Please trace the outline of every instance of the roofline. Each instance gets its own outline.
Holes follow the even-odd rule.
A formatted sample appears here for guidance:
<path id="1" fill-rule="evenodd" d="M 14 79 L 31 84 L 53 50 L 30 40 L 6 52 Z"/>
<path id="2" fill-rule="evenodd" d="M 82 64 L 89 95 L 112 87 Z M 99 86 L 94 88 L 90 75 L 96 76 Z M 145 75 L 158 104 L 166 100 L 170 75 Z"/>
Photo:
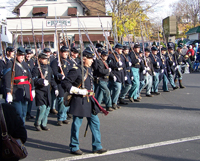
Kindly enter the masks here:
<path id="1" fill-rule="evenodd" d="M 28 0 L 22 0 L 14 9 L 12 12 L 14 13 L 18 13 L 17 10 Z"/>
<path id="2" fill-rule="evenodd" d="M 12 12 L 14 13 L 18 13 L 18 11 L 17 11 L 23 4 L 24 6 L 24 3 L 28 0 L 22 0 L 14 9 Z M 76 0 L 82 7 L 87 9 L 88 10 L 89 10 L 88 7 L 83 4 L 80 0 Z"/>
<path id="3" fill-rule="evenodd" d="M 34 19 L 42 18 L 49 19 L 55 19 L 55 16 L 44 16 L 40 17 L 32 17 L 33 20 Z M 24 19 L 30 19 L 31 17 L 7 17 L 7 19 L 21 19 L 19 18 Z M 77 16 L 61 16 L 60 18 L 77 18 Z M 99 17 L 97 16 L 78 16 L 80 18 L 86 18 L 95 17 Z M 98 16 L 101 17 L 111 17 L 112 19 L 112 16 Z"/>

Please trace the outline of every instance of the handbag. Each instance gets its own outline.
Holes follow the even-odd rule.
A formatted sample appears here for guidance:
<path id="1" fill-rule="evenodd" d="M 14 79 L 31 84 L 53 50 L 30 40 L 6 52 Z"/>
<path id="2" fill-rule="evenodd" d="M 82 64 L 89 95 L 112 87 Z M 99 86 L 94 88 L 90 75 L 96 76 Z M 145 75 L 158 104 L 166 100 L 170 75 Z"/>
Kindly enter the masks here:
<path id="1" fill-rule="evenodd" d="M 12 137 L 12 136 L 8 134 L 7 129 L 7 128 L 4 116 L 2 105 L 0 103 L 0 122 L 2 133 L 2 157 L 6 160 L 18 160 L 23 159 L 27 157 L 28 153 L 25 146 L 24 145 L 21 140 L 22 139 L 16 139 Z"/>

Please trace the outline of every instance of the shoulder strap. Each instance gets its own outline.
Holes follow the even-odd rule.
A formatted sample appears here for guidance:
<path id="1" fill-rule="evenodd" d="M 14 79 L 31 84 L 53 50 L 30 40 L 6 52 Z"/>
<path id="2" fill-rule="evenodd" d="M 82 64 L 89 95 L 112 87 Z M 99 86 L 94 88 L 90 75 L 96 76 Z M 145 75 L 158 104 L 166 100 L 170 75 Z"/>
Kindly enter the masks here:
<path id="1" fill-rule="evenodd" d="M 7 128 L 5 120 L 3 111 L 2 104 L 0 104 L 0 123 L 2 132 L 2 136 L 6 136 L 7 134 Z"/>

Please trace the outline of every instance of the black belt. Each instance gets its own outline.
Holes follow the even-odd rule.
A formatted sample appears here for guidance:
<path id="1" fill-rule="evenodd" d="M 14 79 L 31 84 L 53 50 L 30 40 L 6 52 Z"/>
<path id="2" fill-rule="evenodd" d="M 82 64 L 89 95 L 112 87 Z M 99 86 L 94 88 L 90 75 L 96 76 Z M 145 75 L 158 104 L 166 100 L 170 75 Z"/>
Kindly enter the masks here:
<path id="1" fill-rule="evenodd" d="M 14 83 L 19 84 L 17 83 L 28 81 L 28 78 L 24 79 L 20 79 L 14 80 Z"/>

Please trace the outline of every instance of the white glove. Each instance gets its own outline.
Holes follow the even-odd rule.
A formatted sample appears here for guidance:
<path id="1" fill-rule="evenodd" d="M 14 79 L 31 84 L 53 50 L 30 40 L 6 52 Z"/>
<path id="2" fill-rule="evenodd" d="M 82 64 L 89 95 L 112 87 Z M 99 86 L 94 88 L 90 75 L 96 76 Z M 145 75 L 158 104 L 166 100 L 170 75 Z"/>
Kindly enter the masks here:
<path id="1" fill-rule="evenodd" d="M 109 68 L 109 72 L 113 71 L 111 70 L 113 69 Z"/>
<path id="2" fill-rule="evenodd" d="M 175 69 L 176 71 L 178 68 L 178 66 L 176 66 Z"/>
<path id="3" fill-rule="evenodd" d="M 32 90 L 32 97 L 35 98 L 35 90 Z"/>
<path id="4" fill-rule="evenodd" d="M 119 66 L 122 66 L 123 63 L 120 61 L 119 62 Z"/>
<path id="5" fill-rule="evenodd" d="M 129 66 L 132 66 L 132 64 L 133 63 L 129 62 Z"/>
<path id="6" fill-rule="evenodd" d="M 135 78 L 132 76 L 131 79 L 132 80 Z"/>
<path id="7" fill-rule="evenodd" d="M 171 74 L 171 72 L 168 72 L 168 74 Z"/>
<path id="8" fill-rule="evenodd" d="M 138 59 L 139 62 L 141 62 L 141 59 Z"/>
<path id="9" fill-rule="evenodd" d="M 83 95 L 87 95 L 88 93 L 87 89 L 80 89 L 76 87 L 72 86 L 70 90 L 70 94 L 76 94 Z"/>
<path id="10" fill-rule="evenodd" d="M 159 62 L 157 62 L 157 67 L 159 67 Z"/>
<path id="11" fill-rule="evenodd" d="M 156 72 L 153 72 L 153 76 L 156 76 Z"/>
<path id="12" fill-rule="evenodd" d="M 164 69 L 163 70 L 162 68 L 161 73 L 164 73 Z"/>
<path id="13" fill-rule="evenodd" d="M 48 80 L 44 79 L 44 86 L 48 86 L 49 84 Z"/>
<path id="14" fill-rule="evenodd" d="M 150 68 L 148 67 L 144 69 L 148 70 L 146 71 L 150 71 Z"/>
<path id="15" fill-rule="evenodd" d="M 173 62 L 173 66 L 175 66 L 175 62 Z"/>
<path id="16" fill-rule="evenodd" d="M 113 76 L 114 83 L 115 82 L 116 82 L 117 79 L 116 76 Z"/>
<path id="17" fill-rule="evenodd" d="M 62 81 L 65 77 L 63 74 Z"/>
<path id="18" fill-rule="evenodd" d="M 146 74 L 146 70 L 143 70 L 143 75 L 145 75 Z"/>
<path id="19" fill-rule="evenodd" d="M 55 90 L 55 96 L 57 97 L 59 95 L 59 91 L 57 90 Z"/>
<path id="20" fill-rule="evenodd" d="M 9 94 L 8 92 L 7 96 L 6 101 L 9 103 L 13 101 L 13 98 L 10 92 Z"/>
<path id="21" fill-rule="evenodd" d="M 128 79 L 126 75 L 125 77 L 125 81 Z"/>

